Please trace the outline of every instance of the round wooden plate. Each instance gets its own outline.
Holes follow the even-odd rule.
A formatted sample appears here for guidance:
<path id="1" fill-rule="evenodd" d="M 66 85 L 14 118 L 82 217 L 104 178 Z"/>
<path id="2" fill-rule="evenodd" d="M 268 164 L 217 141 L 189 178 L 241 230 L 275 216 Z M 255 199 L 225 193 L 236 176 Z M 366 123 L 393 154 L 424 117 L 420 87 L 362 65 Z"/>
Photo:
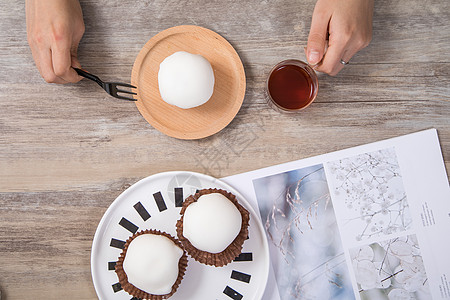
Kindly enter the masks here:
<path id="1" fill-rule="evenodd" d="M 157 34 L 148 41 L 138 55 L 133 66 L 131 81 L 133 85 L 137 86 L 136 105 L 141 114 L 153 127 L 169 136 L 181 139 L 198 139 L 213 135 L 228 125 L 236 115 L 240 108 L 244 99 L 246 82 L 244 69 L 241 61 L 235 49 L 220 35 L 210 30 L 201 27 L 189 25 L 183 25 L 167 29 Z M 214 72 L 215 80 L 214 92 L 209 101 L 202 105 L 191 109 L 182 109 L 164 102 L 161 98 L 158 86 L 158 73 L 160 63 L 168 56 L 178 51 L 183 51 L 204 56 L 211 64 Z"/>

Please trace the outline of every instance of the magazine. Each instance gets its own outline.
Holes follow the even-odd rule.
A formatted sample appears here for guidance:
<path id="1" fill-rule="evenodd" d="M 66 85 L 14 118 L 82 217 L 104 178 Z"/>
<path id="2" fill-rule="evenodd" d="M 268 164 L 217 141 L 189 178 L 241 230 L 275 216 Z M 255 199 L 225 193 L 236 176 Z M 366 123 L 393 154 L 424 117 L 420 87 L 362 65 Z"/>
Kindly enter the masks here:
<path id="1" fill-rule="evenodd" d="M 436 129 L 432 129 L 382 141 L 223 178 L 223 180 L 241 192 L 260 214 L 269 243 L 271 267 L 264 300 L 313 299 L 450 299 L 450 189 Z"/>

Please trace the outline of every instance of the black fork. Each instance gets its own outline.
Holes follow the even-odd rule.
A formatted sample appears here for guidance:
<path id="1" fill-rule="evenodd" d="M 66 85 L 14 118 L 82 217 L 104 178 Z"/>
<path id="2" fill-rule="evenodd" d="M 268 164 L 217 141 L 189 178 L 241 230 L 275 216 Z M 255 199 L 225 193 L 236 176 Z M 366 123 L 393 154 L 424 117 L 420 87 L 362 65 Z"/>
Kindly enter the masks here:
<path id="1" fill-rule="evenodd" d="M 79 75 L 89 79 L 96 82 L 98 84 L 109 94 L 114 97 L 120 99 L 132 101 L 136 101 L 136 99 L 123 96 L 122 96 L 117 93 L 120 93 L 136 95 L 136 93 L 122 89 L 120 88 L 137 88 L 134 86 L 129 84 L 114 82 L 103 82 L 99 77 L 81 69 L 77 68 L 73 68 Z"/>

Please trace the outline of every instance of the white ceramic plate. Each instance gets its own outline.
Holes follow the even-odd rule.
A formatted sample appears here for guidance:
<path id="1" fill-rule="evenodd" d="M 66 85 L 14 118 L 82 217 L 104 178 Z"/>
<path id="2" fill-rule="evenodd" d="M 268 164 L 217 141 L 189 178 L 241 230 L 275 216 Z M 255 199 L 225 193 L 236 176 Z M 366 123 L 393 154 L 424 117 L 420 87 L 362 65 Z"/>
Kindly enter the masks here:
<path id="1" fill-rule="evenodd" d="M 157 229 L 168 233 L 176 237 L 176 222 L 179 218 L 182 201 L 198 189 L 209 188 L 218 188 L 226 190 L 236 195 L 238 200 L 250 213 L 249 237 L 245 242 L 240 257 L 226 266 L 220 268 L 204 265 L 199 263 L 188 256 L 188 266 L 184 277 L 177 292 L 169 299 L 173 300 L 182 299 L 194 299 L 198 300 L 207 299 L 227 300 L 234 299 L 261 299 L 267 282 L 269 267 L 269 256 L 267 240 L 260 218 L 240 193 L 227 184 L 215 178 L 202 174 L 190 172 L 166 172 L 150 176 L 139 181 L 123 192 L 108 208 L 101 220 L 94 236 L 91 255 L 91 270 L 95 289 L 99 298 L 111 300 L 118 299 L 133 299 L 130 295 L 121 289 L 114 268 L 115 263 L 120 254 L 122 245 L 134 232 L 147 229 Z"/>

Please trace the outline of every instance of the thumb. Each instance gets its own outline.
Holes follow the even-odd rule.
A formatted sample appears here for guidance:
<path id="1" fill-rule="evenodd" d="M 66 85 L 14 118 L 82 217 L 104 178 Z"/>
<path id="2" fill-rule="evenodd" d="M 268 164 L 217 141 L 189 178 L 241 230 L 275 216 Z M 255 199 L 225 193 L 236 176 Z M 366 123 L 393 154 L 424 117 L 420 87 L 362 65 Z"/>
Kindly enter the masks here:
<path id="1" fill-rule="evenodd" d="M 71 59 L 71 65 L 72 67 L 81 68 L 81 65 L 77 57 L 76 56 L 72 56 Z"/>
<path id="2" fill-rule="evenodd" d="M 81 68 L 81 65 L 78 59 L 78 44 L 72 46 L 70 51 L 71 53 L 71 66 L 74 67 Z"/>
<path id="3" fill-rule="evenodd" d="M 310 33 L 309 33 L 306 51 L 306 56 L 309 64 L 314 65 L 318 64 L 322 59 L 325 51 L 327 35 L 329 21 L 331 16 L 327 12 L 327 11 L 322 9 L 320 5 L 321 1 L 318 1 L 314 10 L 312 18 Z"/>
<path id="4" fill-rule="evenodd" d="M 74 49 L 72 49 L 71 54 L 71 67 L 80 68 L 81 68 L 81 65 L 78 59 L 77 55 L 77 51 L 76 47 L 74 51 Z M 83 79 L 83 77 L 77 74 L 78 78 L 78 81 L 82 79 Z M 75 72 L 76 74 L 75 70 L 71 69 Z"/>

